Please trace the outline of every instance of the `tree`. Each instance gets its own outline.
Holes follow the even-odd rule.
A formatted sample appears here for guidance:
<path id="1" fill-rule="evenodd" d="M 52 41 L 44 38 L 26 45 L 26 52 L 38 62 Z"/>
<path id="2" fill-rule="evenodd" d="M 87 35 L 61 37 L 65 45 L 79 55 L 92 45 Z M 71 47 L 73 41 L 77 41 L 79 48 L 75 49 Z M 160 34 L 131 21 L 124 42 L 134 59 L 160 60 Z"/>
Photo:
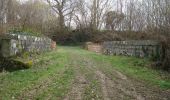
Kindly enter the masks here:
<path id="1" fill-rule="evenodd" d="M 17 22 L 17 16 L 18 8 L 19 4 L 18 1 L 14 0 L 0 0 L 0 29 L 5 31 L 9 29 L 9 28 L 14 26 L 17 24 L 16 20 Z"/>
<path id="2" fill-rule="evenodd" d="M 87 2 L 86 4 L 85 0 L 78 0 L 76 3 L 76 11 L 74 15 L 74 19 L 73 19 L 77 26 L 76 25 L 77 29 L 81 29 L 81 30 L 89 28 L 89 24 L 90 22 L 89 18 L 89 14 L 87 6 Z"/>
<path id="3" fill-rule="evenodd" d="M 4 25 L 6 23 L 6 19 L 4 18 L 6 18 L 5 14 L 6 16 L 7 6 L 8 0 L 0 0 L 0 33 L 4 32 L 3 31 Z"/>
<path id="4" fill-rule="evenodd" d="M 47 1 L 51 7 L 55 12 L 57 14 L 59 23 L 57 24 L 59 24 L 59 28 L 60 32 L 63 32 L 65 27 L 65 23 L 66 17 L 67 17 L 73 13 L 75 9 L 75 4 L 74 0 L 47 0 Z"/>
<path id="5" fill-rule="evenodd" d="M 117 25 L 118 26 L 124 18 L 124 14 L 121 13 L 120 15 L 118 12 L 112 11 L 110 11 L 106 13 L 106 28 L 109 29 L 113 30 L 114 31 Z"/>
<path id="6" fill-rule="evenodd" d="M 5 5 L 7 5 L 7 1 L 5 0 L 0 0 L 0 20 L 1 26 L 4 22 L 4 19 L 7 6 Z"/>
<path id="7" fill-rule="evenodd" d="M 52 12 L 50 9 L 49 5 L 44 2 L 41 1 L 43 0 L 30 0 L 25 2 L 21 4 L 20 5 L 20 10 L 18 12 L 19 19 L 18 21 L 22 30 L 31 30 L 43 33 L 47 32 L 49 28 L 47 28 L 49 23 L 48 23 L 51 18 L 55 16 L 56 17 Z"/>
<path id="8" fill-rule="evenodd" d="M 110 5 L 108 5 L 112 2 L 109 0 L 93 0 L 93 2 L 90 7 L 90 11 L 91 15 L 90 17 L 91 21 L 90 23 L 92 28 L 92 30 L 96 30 L 101 29 L 102 25 L 104 22 L 105 21 L 103 21 L 105 16 L 104 16 L 106 11 L 110 10 Z"/>

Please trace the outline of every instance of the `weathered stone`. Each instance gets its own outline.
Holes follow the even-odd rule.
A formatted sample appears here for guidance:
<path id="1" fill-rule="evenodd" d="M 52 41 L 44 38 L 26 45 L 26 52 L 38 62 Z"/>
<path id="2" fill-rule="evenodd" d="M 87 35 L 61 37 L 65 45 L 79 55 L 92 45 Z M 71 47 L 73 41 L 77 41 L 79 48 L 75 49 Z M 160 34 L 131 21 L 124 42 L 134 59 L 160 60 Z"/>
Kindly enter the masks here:
<path id="1" fill-rule="evenodd" d="M 52 49 L 56 49 L 56 42 L 54 41 L 52 41 L 51 46 Z"/>
<path id="2" fill-rule="evenodd" d="M 0 45 L 1 49 L 0 47 L 0 55 L 4 57 L 8 57 L 13 56 L 19 54 L 23 52 L 39 52 L 51 50 L 51 46 L 52 40 L 46 37 L 40 37 L 30 36 L 22 35 L 10 34 L 6 34 L 6 35 L 2 37 L 0 43 L 1 41 Z"/>
<path id="3" fill-rule="evenodd" d="M 102 45 L 98 43 L 87 42 L 85 45 L 85 49 L 90 50 L 88 51 L 92 51 L 98 53 L 102 53 Z"/>
<path id="4" fill-rule="evenodd" d="M 130 41 L 120 41 L 104 42 L 103 45 L 103 53 L 109 55 L 124 55 L 129 56 L 144 57 L 157 57 L 161 56 L 162 49 L 160 43 L 156 41 L 152 41 L 148 40 L 144 41 L 137 41 L 134 40 Z"/>

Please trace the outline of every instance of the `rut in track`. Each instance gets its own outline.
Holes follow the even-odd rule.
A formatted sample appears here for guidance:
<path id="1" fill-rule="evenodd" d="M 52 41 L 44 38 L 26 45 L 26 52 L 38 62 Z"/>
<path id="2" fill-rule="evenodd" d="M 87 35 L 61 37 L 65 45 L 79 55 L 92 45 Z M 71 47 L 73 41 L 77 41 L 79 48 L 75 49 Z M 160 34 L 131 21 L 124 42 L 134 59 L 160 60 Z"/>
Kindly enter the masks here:
<path id="1" fill-rule="evenodd" d="M 112 69 L 112 71 L 111 75 L 105 74 L 106 73 L 105 70 L 104 70 L 100 68 L 110 67 L 111 65 L 107 63 L 104 63 L 100 64 L 93 59 L 89 57 L 82 55 L 73 54 L 72 56 L 71 54 L 72 60 L 74 57 L 74 62 L 76 62 L 72 65 L 77 66 L 81 66 L 83 65 L 84 67 L 92 72 L 93 72 L 93 76 L 96 76 L 96 79 L 99 81 L 101 90 L 102 98 L 105 100 L 127 100 L 125 99 L 134 100 L 149 100 L 147 99 L 154 100 L 161 100 L 158 98 L 161 98 L 161 94 L 159 94 L 159 91 L 152 94 L 146 94 L 148 93 L 140 94 L 144 92 L 145 92 L 145 90 L 141 90 L 140 92 L 136 90 L 136 87 L 139 87 L 135 85 L 136 83 L 125 75 L 118 71 L 114 69 Z M 72 87 L 71 93 L 70 91 L 68 94 L 65 100 L 82 100 L 83 98 L 84 88 L 89 84 L 87 83 L 91 81 L 84 76 L 85 73 L 81 73 L 80 68 L 81 67 L 76 67 L 77 73 L 78 73 L 76 77 L 75 76 L 75 81 Z M 149 98 L 152 96 L 150 95 L 155 95 L 155 97 Z M 165 98 L 165 100 L 169 100 L 167 99 Z M 92 99 L 94 99 L 93 97 Z M 71 98 L 68 98 L 69 97 Z"/>
<path id="2" fill-rule="evenodd" d="M 71 89 L 64 99 L 65 100 L 81 100 L 84 98 L 82 97 L 84 89 L 87 84 L 87 79 L 86 81 L 85 77 L 83 73 L 81 73 L 80 66 L 79 68 L 78 63 L 81 61 L 77 60 L 70 59 L 71 61 L 71 65 L 74 66 L 75 73 L 76 75 L 72 85 L 72 88 Z"/>
<path id="3" fill-rule="evenodd" d="M 102 90 L 104 98 L 106 98 L 106 100 L 118 99 L 122 98 L 120 99 L 128 99 L 126 98 L 137 100 L 144 100 L 144 98 L 138 94 L 136 92 L 133 86 L 128 86 L 129 84 L 125 82 L 126 84 L 126 86 L 120 83 L 120 81 L 116 81 L 112 80 L 103 73 L 100 71 L 96 71 L 96 73 L 99 77 L 99 79 L 101 82 Z M 131 88 L 128 88 L 129 87 Z"/>
<path id="4" fill-rule="evenodd" d="M 128 98 L 136 100 L 145 100 L 138 94 L 137 94 L 134 88 L 128 80 L 127 77 L 118 71 L 114 70 L 113 72 L 115 76 L 116 74 L 117 79 L 115 80 L 111 80 L 111 78 L 107 77 L 103 72 L 98 69 L 98 64 L 92 60 L 88 58 L 83 56 L 79 56 L 75 54 L 71 56 L 77 61 L 73 61 L 74 64 L 72 65 L 76 66 L 80 66 L 76 64 L 78 64 L 82 63 L 85 67 L 86 68 L 92 71 L 93 71 L 94 76 L 97 76 L 97 79 L 100 83 L 101 88 L 102 96 L 105 100 L 120 99 L 124 99 Z M 76 75 L 75 80 L 73 84 L 72 88 L 66 97 L 65 100 L 72 100 L 74 99 L 79 100 L 83 99 L 82 96 L 84 92 L 82 92 L 86 89 L 83 89 L 87 84 L 89 80 L 87 80 L 83 74 L 83 72 L 82 74 L 79 68 L 81 67 L 76 67 L 75 69 L 77 74 Z"/>

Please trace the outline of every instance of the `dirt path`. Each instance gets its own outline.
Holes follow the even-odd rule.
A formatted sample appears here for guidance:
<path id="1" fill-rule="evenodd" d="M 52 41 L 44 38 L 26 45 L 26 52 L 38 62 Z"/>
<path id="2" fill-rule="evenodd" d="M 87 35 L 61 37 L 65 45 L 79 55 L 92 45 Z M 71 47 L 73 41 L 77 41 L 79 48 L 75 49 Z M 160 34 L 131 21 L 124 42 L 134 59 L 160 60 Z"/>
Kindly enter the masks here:
<path id="1" fill-rule="evenodd" d="M 87 83 L 84 77 L 82 76 L 77 76 L 72 86 L 72 89 L 71 90 L 64 99 L 65 100 L 82 100 L 82 97 L 83 93 L 82 95 L 85 86 Z"/>
<path id="2" fill-rule="evenodd" d="M 81 66 L 83 65 L 86 70 L 88 70 L 87 69 L 91 71 L 94 77 L 96 76 L 96 78 L 100 83 L 101 90 L 102 94 L 102 98 L 105 100 L 120 99 L 128 99 L 141 100 L 145 100 L 141 96 L 137 94 L 133 86 L 128 81 L 127 77 L 121 73 L 115 70 L 113 72 L 115 76 L 118 79 L 114 80 L 110 80 L 112 79 L 106 76 L 103 72 L 98 69 L 98 67 L 97 62 L 94 62 L 94 60 L 92 60 L 83 56 L 81 56 L 74 54 L 75 55 L 71 55 L 71 57 L 74 57 L 73 65 L 76 66 L 81 65 Z M 80 71 L 80 67 L 76 67 L 76 75 L 75 80 L 72 86 L 72 88 L 65 98 L 64 100 L 82 100 L 83 98 L 82 96 L 85 90 L 84 88 L 87 86 L 87 81 L 89 82 L 92 80 L 86 80 L 89 79 L 84 76 L 85 73 L 83 73 Z M 76 59 L 77 58 L 79 59 Z"/>
<path id="3" fill-rule="evenodd" d="M 125 80 L 125 76 L 122 77 L 122 74 L 117 74 L 120 75 L 126 84 L 126 86 L 124 86 L 121 82 L 116 80 L 112 80 L 103 73 L 100 71 L 96 71 L 96 73 L 99 77 L 99 79 L 101 82 L 102 89 L 104 98 L 107 100 L 117 99 L 121 99 L 120 98 L 124 100 L 125 99 L 129 99 L 133 100 L 131 99 L 138 100 L 145 100 L 141 95 L 137 94 L 133 86 L 129 86 L 129 82 L 128 84 Z M 128 88 L 129 87 L 131 88 Z"/>
<path id="4" fill-rule="evenodd" d="M 100 70 L 102 69 L 99 70 L 99 66 L 101 67 L 105 67 L 103 66 L 99 64 L 100 65 L 96 64 L 99 62 L 95 62 L 93 59 L 87 58 L 86 59 L 87 67 L 89 68 L 88 66 L 92 66 L 94 67 L 89 67 L 94 70 L 96 75 L 98 76 L 98 80 L 99 80 L 101 85 L 103 96 L 103 98 L 107 100 L 118 99 L 129 99 L 140 100 L 144 100 L 144 99 L 141 95 L 137 94 L 134 87 L 130 81 L 131 80 L 128 80 L 127 76 L 124 75 L 120 72 L 116 70 L 112 69 L 112 74 L 115 76 L 111 76 L 117 78 L 113 80 L 104 73 Z M 112 66 L 107 63 L 105 63 L 105 66 Z"/>
<path id="5" fill-rule="evenodd" d="M 96 71 L 96 75 L 97 75 L 100 81 L 102 89 L 103 97 L 104 98 L 107 100 L 109 100 L 109 96 L 107 88 L 106 78 L 107 78 L 104 74 L 99 71 Z"/>
<path id="6" fill-rule="evenodd" d="M 137 73 L 136 69 L 132 69 L 128 71 L 136 71 L 133 75 L 126 73 L 122 72 L 126 69 L 119 69 L 118 66 L 116 68 L 113 64 L 112 59 L 109 59 L 110 57 L 99 55 L 77 48 L 67 47 L 63 47 L 58 50 L 42 56 L 38 57 L 40 61 L 37 61 L 37 65 L 27 70 L 18 71 L 4 74 L 6 75 L 0 76 L 0 100 L 33 100 L 170 100 L 170 90 L 167 89 L 163 90 L 159 86 L 150 84 L 149 81 L 145 80 L 147 78 L 141 79 L 134 76 L 136 75 L 140 76 L 143 71 L 141 73 Z M 164 79 L 159 80 L 159 75 L 153 74 L 150 74 L 150 70 L 145 74 L 149 76 L 153 75 L 153 77 L 147 77 L 154 82 L 151 78 L 154 78 L 154 75 L 156 75 L 156 78 L 158 77 L 158 81 L 155 79 L 157 82 L 163 82 Z M 117 63 L 116 59 L 116 66 L 122 63 Z"/>
<path id="7" fill-rule="evenodd" d="M 73 66 L 82 66 L 82 65 L 87 69 L 91 71 L 93 75 L 92 76 L 97 78 L 95 79 L 99 81 L 99 86 L 101 89 L 100 93 L 101 91 L 102 97 L 99 99 L 106 100 L 163 100 L 168 100 L 168 98 L 164 98 L 160 99 L 162 97 L 160 93 L 159 92 L 155 92 L 152 94 L 147 94 L 147 92 L 142 94 L 141 91 L 145 92 L 145 89 L 140 91 L 140 92 L 135 90 L 138 86 L 134 85 L 138 83 L 136 82 L 135 82 L 129 78 L 125 75 L 118 71 L 114 69 L 113 68 L 110 75 L 106 74 L 105 69 L 100 69 L 102 68 L 112 66 L 107 63 L 105 63 L 101 64 L 92 59 L 88 57 L 82 56 L 76 54 L 72 54 L 74 55 L 70 55 L 75 59 L 73 60 L 77 62 L 73 64 L 75 65 Z M 91 79 L 90 81 L 86 76 L 85 78 L 85 73 L 82 73 L 79 68 L 81 67 L 77 67 L 77 73 L 78 73 L 75 79 L 75 82 L 73 83 L 71 91 L 68 94 L 64 100 L 82 100 L 88 96 L 88 95 L 93 93 L 94 92 L 90 93 L 83 94 L 87 85 L 90 84 Z M 155 97 L 151 97 L 151 95 L 155 95 Z M 94 100 L 96 99 L 92 97 L 91 99 Z M 81 96 L 84 95 L 85 97 Z M 96 100 L 98 100 L 97 98 Z M 104 65 L 106 66 L 103 66 Z"/>
<path id="8" fill-rule="evenodd" d="M 79 66 L 78 67 L 78 63 L 80 63 L 80 60 L 79 62 L 80 59 L 74 60 L 76 59 L 72 60 L 74 59 L 70 59 L 71 61 L 71 65 L 73 65 L 74 66 L 75 74 L 76 75 L 72 85 L 72 88 L 71 89 L 64 99 L 65 100 L 81 100 L 84 98 L 82 97 L 84 89 L 87 84 L 87 80 L 85 78 L 84 73 L 82 73 Z"/>

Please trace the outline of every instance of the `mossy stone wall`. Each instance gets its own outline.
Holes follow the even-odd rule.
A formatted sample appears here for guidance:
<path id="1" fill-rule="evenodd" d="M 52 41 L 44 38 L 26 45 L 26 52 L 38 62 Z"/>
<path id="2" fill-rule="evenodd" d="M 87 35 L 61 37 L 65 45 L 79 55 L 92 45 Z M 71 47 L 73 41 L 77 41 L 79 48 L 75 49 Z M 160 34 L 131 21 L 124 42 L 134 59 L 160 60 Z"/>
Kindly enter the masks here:
<path id="1" fill-rule="evenodd" d="M 156 41 L 145 40 L 145 41 L 132 40 L 130 41 L 116 41 L 104 42 L 103 45 L 103 53 L 109 55 L 123 55 L 128 56 L 145 57 L 149 57 L 159 59 L 161 59 L 162 49 L 160 42 Z"/>
<path id="2" fill-rule="evenodd" d="M 46 37 L 38 37 L 34 36 L 22 35 L 11 34 L 7 34 L 1 38 L 0 47 L 1 47 L 0 50 L 1 52 L 0 53 L 2 57 L 7 57 L 14 56 L 18 54 L 20 54 L 24 52 L 41 52 L 51 50 L 51 44 L 52 40 L 50 38 Z"/>

